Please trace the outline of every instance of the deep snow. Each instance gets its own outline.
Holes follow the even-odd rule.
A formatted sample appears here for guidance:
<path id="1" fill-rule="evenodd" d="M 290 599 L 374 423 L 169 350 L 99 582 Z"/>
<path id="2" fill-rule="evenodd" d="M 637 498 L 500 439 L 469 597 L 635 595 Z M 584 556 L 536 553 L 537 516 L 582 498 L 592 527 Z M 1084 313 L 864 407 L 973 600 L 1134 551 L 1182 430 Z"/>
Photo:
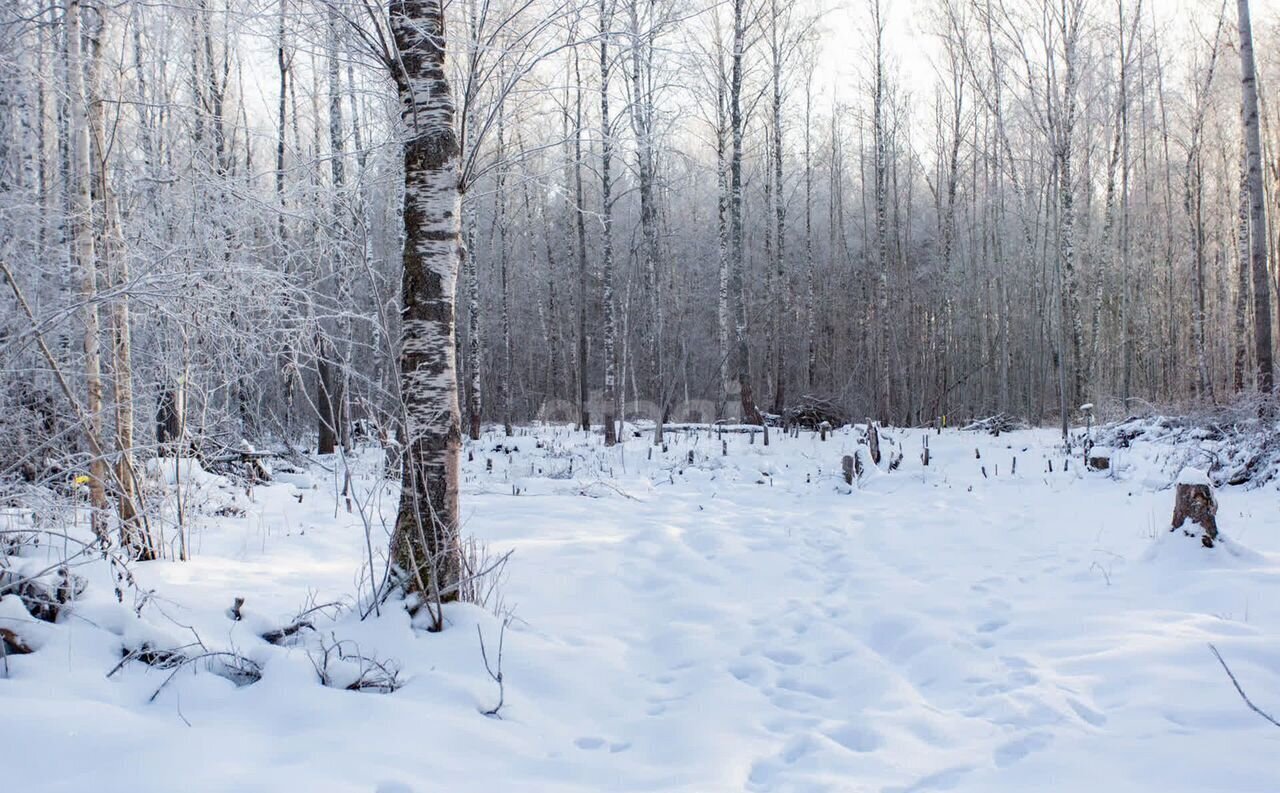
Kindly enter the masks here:
<path id="1" fill-rule="evenodd" d="M 0 681 L 0 790 L 41 791 L 550 791 L 1267 791 L 1280 791 L 1280 732 L 1247 709 L 1206 645 L 1215 644 L 1256 704 L 1280 715 L 1280 500 L 1273 488 L 1219 490 L 1219 526 L 1229 541 L 1210 551 L 1168 528 L 1174 494 L 1151 449 L 1115 449 L 1110 472 L 1087 472 L 1076 458 L 1066 471 L 1052 431 L 930 434 L 931 465 L 920 465 L 921 430 L 889 430 L 904 455 L 899 471 L 870 470 L 850 489 L 840 477 L 840 456 L 854 451 L 860 432 L 839 430 L 829 439 L 726 435 L 727 457 L 713 434 L 672 433 L 666 454 L 631 436 L 618 448 L 564 428 L 538 427 L 508 439 L 492 434 L 470 447 L 463 498 L 467 530 L 500 551 L 514 549 L 503 593 L 514 614 L 503 648 L 505 703 L 498 720 L 481 715 L 497 703 L 498 689 L 481 662 L 478 627 L 493 662 L 501 621 L 476 606 L 451 606 L 443 634 L 415 630 L 401 608 L 387 606 L 379 619 L 316 615 L 317 631 L 294 647 L 275 647 L 258 638 L 310 604 L 356 600 L 364 569 L 365 525 L 334 498 L 336 476 L 319 468 L 251 493 L 186 471 L 195 530 L 192 561 L 134 565 L 142 589 L 156 592 L 135 618 L 133 592 L 117 605 L 104 571 L 86 567 L 90 591 L 60 623 L 31 625 L 7 597 L 0 605 L 0 625 L 20 625 L 39 650 L 8 659 L 9 677 Z M 211 649 L 234 649 L 261 664 L 263 680 L 242 688 L 206 671 L 183 670 L 149 702 L 170 672 L 131 662 L 109 679 L 124 646 L 182 647 L 197 636 Z M 406 685 L 392 695 L 322 687 L 311 661 L 323 639 L 399 665 Z M 373 450 L 354 461 L 357 494 L 392 517 L 395 489 L 379 482 Z M 247 599 L 239 623 L 226 615 L 234 596 Z M 211 514 L 234 501 L 244 518 Z M 374 519 L 374 543 L 385 545 L 385 524 Z"/>

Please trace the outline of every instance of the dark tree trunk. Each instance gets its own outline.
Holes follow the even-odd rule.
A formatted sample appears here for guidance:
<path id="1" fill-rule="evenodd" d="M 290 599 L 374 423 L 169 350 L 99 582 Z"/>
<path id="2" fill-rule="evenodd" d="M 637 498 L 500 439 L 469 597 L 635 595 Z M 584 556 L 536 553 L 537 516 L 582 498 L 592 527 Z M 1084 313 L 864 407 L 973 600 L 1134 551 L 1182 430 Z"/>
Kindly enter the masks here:
<path id="1" fill-rule="evenodd" d="M 333 345 L 328 339 L 322 337 L 318 340 L 317 361 L 316 406 L 318 417 L 318 438 L 317 453 L 322 455 L 335 453 L 340 431 L 342 398 L 338 379 L 335 375 L 335 363 L 333 359 Z"/>
<path id="2" fill-rule="evenodd" d="M 183 434 L 185 399 L 182 385 L 175 383 L 160 393 L 157 404 L 156 423 L 156 439 L 160 454 L 170 453 L 182 455 L 180 445 Z"/>
<path id="3" fill-rule="evenodd" d="M 585 432 L 590 430 L 590 417 L 587 408 L 589 396 L 587 362 L 588 341 L 587 328 L 588 270 L 586 232 L 586 216 L 584 198 L 584 182 L 582 172 L 582 82 L 579 56 L 575 48 L 573 56 L 576 89 L 575 96 L 575 118 L 573 172 L 573 188 L 575 204 L 574 224 L 578 270 L 577 331 L 576 347 L 578 382 L 578 404 L 580 429 Z"/>

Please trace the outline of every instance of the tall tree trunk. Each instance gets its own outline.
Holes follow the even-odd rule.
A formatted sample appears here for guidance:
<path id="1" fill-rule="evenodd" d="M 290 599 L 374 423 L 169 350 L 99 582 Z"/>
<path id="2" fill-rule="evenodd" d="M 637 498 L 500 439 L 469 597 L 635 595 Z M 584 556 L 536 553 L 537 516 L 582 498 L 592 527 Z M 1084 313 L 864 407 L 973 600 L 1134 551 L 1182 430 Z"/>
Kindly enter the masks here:
<path id="1" fill-rule="evenodd" d="M 888 274 L 889 262 L 887 174 L 888 146 L 884 103 L 885 85 L 883 43 L 884 27 L 879 0 L 873 0 L 873 23 L 875 27 L 873 99 L 873 163 L 876 265 L 877 269 L 877 318 L 878 340 L 876 352 L 877 392 L 877 414 L 881 421 L 888 422 L 892 414 L 892 383 L 890 357 L 889 279 Z"/>
<path id="2" fill-rule="evenodd" d="M 1249 336 L 1247 328 L 1248 304 L 1250 293 L 1250 259 L 1251 253 L 1249 229 L 1251 204 L 1248 177 L 1248 157 L 1243 146 L 1240 161 L 1240 171 L 1236 233 L 1236 265 L 1237 281 L 1234 308 L 1235 319 L 1234 332 L 1233 390 L 1240 392 L 1245 389 L 1249 346 Z"/>
<path id="3" fill-rule="evenodd" d="M 631 29 L 631 91 L 630 116 L 636 143 L 637 177 L 640 206 L 641 244 L 641 269 L 644 277 L 647 308 L 644 327 L 649 356 L 651 396 L 658 408 L 653 439 L 654 445 L 661 445 L 667 408 L 665 392 L 666 387 L 662 363 L 662 303 L 658 281 L 659 235 L 655 183 L 655 163 L 653 118 L 654 102 L 649 86 L 653 30 L 641 30 L 640 0 L 631 0 L 629 5 Z M 651 26 L 657 24 L 657 20 L 649 20 Z"/>
<path id="4" fill-rule="evenodd" d="M 1105 280 L 1108 270 L 1113 270 L 1116 257 L 1114 238 L 1119 198 L 1117 180 L 1117 169 L 1127 169 L 1128 163 L 1122 162 L 1124 133 L 1126 123 L 1128 96 L 1127 92 L 1128 54 L 1124 30 L 1123 0 L 1120 7 L 1118 51 L 1118 94 L 1110 150 L 1106 168 L 1103 225 L 1101 236 L 1090 327 L 1090 348 L 1088 359 L 1085 397 L 1094 396 L 1100 387 L 1099 381 L 1102 375 L 1102 358 L 1104 351 L 1101 344 L 1103 335 L 1102 318 L 1106 287 Z M 1141 5 L 1139 1 L 1134 24 L 1141 12 Z"/>
<path id="5" fill-rule="evenodd" d="M 278 207 L 277 224 L 277 244 L 280 258 L 287 278 L 290 270 L 288 251 L 288 228 L 286 220 L 285 173 L 287 106 L 291 56 L 287 49 L 287 0 L 279 0 L 278 24 L 276 50 L 279 92 L 277 112 L 276 165 L 274 183 Z M 284 357 L 284 391 L 287 428 L 292 429 L 292 409 L 294 397 L 300 381 L 300 370 L 297 351 L 294 340 L 290 339 L 285 342 Z M 292 300 L 286 297 L 287 305 L 292 313 Z"/>
<path id="6" fill-rule="evenodd" d="M 80 0 L 67 0 L 65 16 L 67 65 L 69 90 L 68 113 L 70 198 L 72 258 L 79 273 L 86 392 L 84 433 L 90 454 L 88 486 L 92 511 L 91 522 L 94 533 L 104 545 L 109 542 L 106 485 L 108 466 L 103 441 L 103 390 L 100 342 L 101 325 L 97 298 L 98 292 L 97 253 L 95 249 L 92 189 L 92 166 L 90 148 L 90 110 L 94 101 L 86 85 L 86 62 L 83 50 L 83 24 L 84 8 Z M 87 69 L 92 75 L 97 69 L 91 66 Z"/>
<path id="7" fill-rule="evenodd" d="M 1242 117 L 1248 165 L 1247 179 L 1250 199 L 1251 254 L 1254 306 L 1254 337 L 1259 391 L 1270 396 L 1274 388 L 1271 328 L 1271 294 L 1267 263 L 1267 233 L 1259 125 L 1258 99 L 1249 4 L 1249 0 L 1238 0 L 1238 23 L 1239 27 L 1242 95 Z"/>
<path id="8" fill-rule="evenodd" d="M 454 127 L 454 102 L 445 71 L 445 20 L 442 0 L 390 0 L 390 26 L 401 64 L 394 74 L 401 104 L 405 182 L 403 222 L 402 325 L 399 368 L 404 415 L 405 446 L 402 491 L 390 552 L 408 590 L 436 603 L 458 599 L 461 565 L 458 513 L 460 414 L 457 398 L 455 347 L 455 290 L 459 264 L 460 230 L 459 147 Z M 432 614 L 436 629 L 443 625 L 437 610 Z"/>
<path id="9" fill-rule="evenodd" d="M 733 374 L 732 318 L 731 285 L 730 240 L 728 209 L 730 203 L 726 149 L 726 133 L 728 125 L 728 115 L 726 89 L 727 78 L 723 54 L 723 45 L 717 30 L 716 116 L 717 247 L 718 261 L 717 316 L 720 398 L 717 405 L 717 418 L 725 418 L 721 414 L 730 392 Z"/>
<path id="10" fill-rule="evenodd" d="M 762 419 L 755 405 L 751 383 L 750 362 L 747 334 L 747 318 L 745 288 L 745 262 L 743 232 L 743 199 L 742 170 L 744 122 L 742 108 L 743 61 L 745 44 L 745 0 L 733 0 L 733 37 L 729 99 L 731 140 L 729 205 L 730 223 L 730 290 L 735 303 L 734 332 L 737 376 L 741 405 L 741 421 L 750 424 L 762 424 Z"/>
<path id="11" fill-rule="evenodd" d="M 817 345 L 816 326 L 815 263 L 813 253 L 812 212 L 813 178 L 812 149 L 812 95 L 813 69 L 811 66 L 806 74 L 805 93 L 804 171 L 805 280 L 806 373 L 805 378 L 806 389 L 813 390 L 816 382 Z"/>
<path id="12" fill-rule="evenodd" d="M 1066 331 L 1067 349 L 1062 351 L 1060 365 L 1071 372 L 1070 387 L 1066 395 L 1067 406 L 1078 405 L 1083 395 L 1085 378 L 1084 343 L 1077 266 L 1076 213 L 1074 202 L 1073 152 L 1077 111 L 1078 46 L 1084 11 L 1082 0 L 1065 0 L 1057 11 L 1063 73 L 1059 94 L 1051 99 L 1051 120 L 1056 168 L 1058 211 L 1058 252 L 1062 297 L 1062 321 Z"/>
<path id="13" fill-rule="evenodd" d="M 782 74 L 782 49 L 778 38 L 779 12 L 778 0 L 770 0 L 771 23 L 770 40 L 772 63 L 772 167 L 773 171 L 774 259 L 772 263 L 775 272 L 774 319 L 774 378 L 775 390 L 773 408 L 774 414 L 780 414 L 785 410 L 786 388 L 784 330 L 787 302 L 787 284 L 785 276 L 785 202 L 783 190 Z"/>
<path id="14" fill-rule="evenodd" d="M 137 480 L 133 456 L 134 432 L 132 348 L 128 286 L 129 265 L 125 250 L 117 200 L 110 183 L 108 123 L 101 85 L 100 50 L 107 33 L 107 11 L 97 8 L 98 24 L 90 38 L 93 65 L 89 70 L 94 100 L 89 116 L 92 139 L 93 172 L 101 221 L 100 243 L 97 247 L 98 267 L 118 293 L 112 301 L 109 326 L 111 341 L 111 377 L 115 415 L 115 470 L 113 476 L 116 494 L 121 544 L 133 559 L 157 559 L 158 553 L 145 529 L 144 517 L 139 510 Z"/>
<path id="15" fill-rule="evenodd" d="M 1205 281 L 1206 235 L 1203 214 L 1204 167 L 1202 153 L 1203 132 L 1218 55 L 1223 20 L 1220 16 L 1212 41 L 1210 58 L 1204 74 L 1203 82 L 1198 85 L 1194 97 L 1193 115 L 1186 158 L 1184 190 L 1184 208 L 1187 214 L 1191 242 L 1193 299 L 1192 338 L 1196 360 L 1196 392 L 1198 397 L 1212 401 L 1214 397 L 1209 373 L 1206 331 L 1206 286 Z"/>
<path id="16" fill-rule="evenodd" d="M 331 208 L 331 227 L 337 238 L 330 259 L 332 270 L 332 282 L 337 288 L 336 303 L 342 305 L 349 242 L 344 231 L 347 227 L 341 194 L 345 186 L 345 174 L 342 103 L 338 51 L 337 12 L 330 7 L 327 16 L 328 34 L 327 73 L 330 161 L 333 196 Z M 321 323 L 317 348 L 317 368 L 318 454 L 332 454 L 343 435 L 343 422 L 345 391 L 342 374 L 337 369 L 342 368 L 335 338 L 334 327 Z"/>
<path id="17" fill-rule="evenodd" d="M 475 255 L 476 245 L 476 219 L 474 210 L 468 213 L 464 263 L 466 278 L 468 309 L 467 348 L 468 400 L 469 438 L 477 441 L 481 435 L 483 400 L 483 380 L 482 375 L 483 353 L 480 325 L 480 301 L 478 263 Z"/>
<path id="18" fill-rule="evenodd" d="M 1205 248 L 1206 244 L 1203 214 L 1203 168 L 1197 142 L 1196 147 L 1188 153 L 1187 171 L 1184 192 L 1184 208 L 1187 214 L 1191 247 L 1192 269 L 1192 337 L 1196 358 L 1196 393 L 1199 398 L 1213 400 L 1213 394 L 1208 371 L 1206 329 Z"/>
<path id="19" fill-rule="evenodd" d="M 496 142 L 497 169 L 495 177 L 494 210 L 497 245 L 497 261 L 499 273 L 499 289 L 502 371 L 499 381 L 498 398 L 504 429 L 504 434 L 509 437 L 513 435 L 513 372 L 512 357 L 509 256 L 506 175 L 507 164 L 505 103 L 500 101 L 497 109 Z"/>
<path id="20" fill-rule="evenodd" d="M 586 231 L 586 215 L 582 149 L 583 119 L 582 97 L 583 93 L 579 54 L 575 47 L 573 54 L 575 81 L 575 124 L 574 137 L 573 190 L 575 205 L 576 248 L 578 269 L 577 320 L 577 353 L 579 428 L 585 432 L 590 430 L 588 363 L 587 307 L 589 278 Z"/>
<path id="21" fill-rule="evenodd" d="M 614 272 L 612 234 L 613 188 L 611 171 L 613 146 L 608 93 L 611 63 L 608 49 L 613 8 L 612 0 L 599 0 L 599 41 L 601 157 L 602 229 L 601 253 L 602 295 L 604 323 L 603 353 L 604 357 L 604 434 L 606 447 L 614 445 L 618 440 L 615 419 L 617 397 L 616 325 L 614 287 Z"/>

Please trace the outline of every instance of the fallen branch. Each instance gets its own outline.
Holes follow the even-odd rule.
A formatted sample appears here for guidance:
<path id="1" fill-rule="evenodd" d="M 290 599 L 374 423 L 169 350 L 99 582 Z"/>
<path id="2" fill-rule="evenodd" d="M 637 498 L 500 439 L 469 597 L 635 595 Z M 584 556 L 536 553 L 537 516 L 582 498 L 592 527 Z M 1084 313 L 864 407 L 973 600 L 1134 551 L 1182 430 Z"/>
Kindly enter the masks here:
<path id="1" fill-rule="evenodd" d="M 1215 656 L 1232 682 L 1235 688 L 1245 703 L 1250 709 L 1275 726 L 1280 727 L 1280 721 L 1273 717 L 1253 703 L 1242 688 L 1237 679 L 1215 646 L 1210 642 L 1209 648 Z"/>
<path id="2" fill-rule="evenodd" d="M 626 492 L 616 485 L 606 481 L 597 479 L 579 487 L 578 495 L 596 498 L 588 492 L 591 487 L 598 485 L 607 489 L 611 490 L 617 494 L 633 501 L 640 501 L 640 499 Z"/>
<path id="3" fill-rule="evenodd" d="M 342 604 L 337 602 L 330 602 L 308 608 L 299 613 L 293 622 L 283 627 L 266 632 L 261 635 L 263 639 L 274 645 L 280 645 L 286 640 L 303 630 L 314 630 L 314 623 L 306 617 L 316 612 L 331 608 L 341 609 Z"/>
<path id="4" fill-rule="evenodd" d="M 274 645 L 280 645 L 287 639 L 303 630 L 314 630 L 314 626 L 312 622 L 308 620 L 299 620 L 284 627 L 266 632 L 261 635 L 263 639 Z"/>
<path id="5" fill-rule="evenodd" d="M 206 660 L 206 671 L 228 680 L 238 687 L 249 685 L 261 679 L 261 666 L 256 662 L 235 652 L 223 651 L 211 651 L 194 656 L 186 657 L 179 661 L 165 680 L 157 687 L 148 700 L 152 703 L 182 669 L 197 661 Z M 219 666 L 214 665 L 215 660 Z"/>
<path id="6" fill-rule="evenodd" d="M 184 651 L 188 648 L 201 645 L 191 644 L 171 649 L 157 649 L 147 643 L 137 648 L 124 650 L 121 660 L 107 674 L 107 679 L 112 677 L 131 661 L 139 661 L 154 668 L 163 669 L 169 669 L 181 666 L 188 658 Z"/>

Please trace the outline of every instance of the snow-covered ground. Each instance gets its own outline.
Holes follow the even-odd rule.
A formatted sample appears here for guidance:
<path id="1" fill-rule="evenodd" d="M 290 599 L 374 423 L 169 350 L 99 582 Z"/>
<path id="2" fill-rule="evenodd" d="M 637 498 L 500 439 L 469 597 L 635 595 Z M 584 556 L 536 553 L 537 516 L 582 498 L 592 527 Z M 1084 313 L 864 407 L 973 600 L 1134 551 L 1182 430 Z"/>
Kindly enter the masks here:
<path id="1" fill-rule="evenodd" d="M 356 601 L 365 567 L 365 524 L 335 499 L 335 476 L 319 469 L 246 494 L 209 477 L 190 501 L 193 514 L 236 502 L 244 517 L 199 515 L 192 561 L 134 565 L 141 588 L 155 593 L 135 617 L 136 594 L 117 604 L 103 565 L 71 612 L 54 625 L 25 622 L 12 597 L 0 602 L 0 627 L 19 624 L 39 649 L 8 659 L 8 677 L 0 680 L 0 791 L 158 791 L 873 791 L 1280 791 L 1280 731 L 1247 709 L 1207 645 L 1215 644 L 1255 703 L 1280 716 L 1280 501 L 1274 488 L 1220 490 L 1219 528 L 1231 541 L 1211 550 L 1168 528 L 1174 495 L 1151 449 L 1116 450 L 1111 474 L 1065 465 L 1052 431 L 929 434 L 932 463 L 921 466 L 922 430 L 889 431 L 905 455 L 896 472 L 869 468 L 851 489 L 840 476 L 841 455 L 854 452 L 861 432 L 843 429 L 828 439 L 725 435 L 728 455 L 713 434 L 672 433 L 666 454 L 637 437 L 614 449 L 566 428 L 540 427 L 470 445 L 464 492 L 466 529 L 499 552 L 514 549 L 502 594 L 513 614 L 501 657 L 506 699 L 498 718 L 485 717 L 500 693 L 482 663 L 478 629 L 494 664 L 502 620 L 474 605 L 451 606 L 443 633 L 421 632 L 394 604 L 372 619 L 323 611 L 296 645 L 275 647 L 258 636 L 313 604 Z M 175 675 L 134 661 L 108 678 L 124 647 L 190 645 L 197 637 L 209 650 L 234 650 L 261 665 L 262 680 L 242 688 L 194 663 Z M 405 686 L 389 696 L 322 686 L 314 662 L 333 646 L 399 665 Z M 379 484 L 373 451 L 357 460 L 356 493 L 393 514 L 395 490 Z M 354 678 L 359 665 L 334 663 L 338 683 Z M 240 622 L 226 614 L 236 596 L 246 598 Z M 385 526 L 374 518 L 373 543 L 385 545 Z"/>

